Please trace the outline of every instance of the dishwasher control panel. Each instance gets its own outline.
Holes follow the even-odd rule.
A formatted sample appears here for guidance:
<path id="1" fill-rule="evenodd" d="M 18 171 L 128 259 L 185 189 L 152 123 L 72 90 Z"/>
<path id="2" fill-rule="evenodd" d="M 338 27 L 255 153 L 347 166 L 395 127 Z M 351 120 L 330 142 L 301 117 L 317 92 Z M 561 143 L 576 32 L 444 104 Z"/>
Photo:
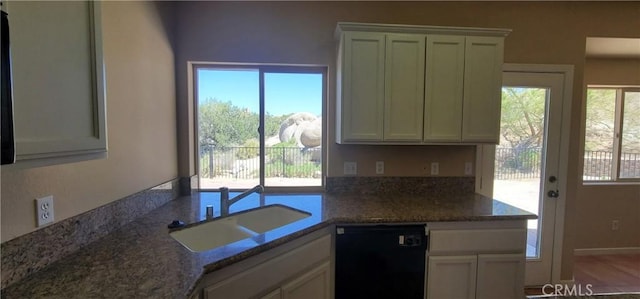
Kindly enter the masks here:
<path id="1" fill-rule="evenodd" d="M 422 239 L 424 235 L 417 234 L 413 234 L 411 235 L 399 235 L 398 237 L 398 241 L 399 245 L 404 246 L 410 247 L 413 246 L 421 246 L 422 244 Z"/>

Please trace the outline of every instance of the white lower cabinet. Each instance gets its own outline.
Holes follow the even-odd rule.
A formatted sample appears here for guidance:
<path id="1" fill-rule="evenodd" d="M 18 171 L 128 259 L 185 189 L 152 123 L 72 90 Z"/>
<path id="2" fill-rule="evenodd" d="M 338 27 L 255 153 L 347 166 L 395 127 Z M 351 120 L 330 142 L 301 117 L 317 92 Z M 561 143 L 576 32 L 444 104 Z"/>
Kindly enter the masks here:
<path id="1" fill-rule="evenodd" d="M 524 283 L 526 236 L 526 220 L 518 221 L 442 224 L 435 224 L 436 229 L 430 229 L 430 237 L 427 279 L 427 299 L 487 299 L 491 298 L 510 299 L 519 299 L 524 298 Z"/>
<path id="2" fill-rule="evenodd" d="M 433 299 L 438 298 L 448 298 L 471 299 L 475 299 L 476 290 L 477 256 L 473 255 L 471 256 L 437 256 L 429 257 L 428 262 L 428 277 L 427 298 Z"/>
<path id="3" fill-rule="evenodd" d="M 321 265 L 303 274 L 298 278 L 284 285 L 279 289 L 271 293 L 262 299 L 328 299 L 332 297 L 330 293 L 331 278 L 330 271 L 330 263 L 327 261 Z"/>
<path id="4" fill-rule="evenodd" d="M 523 298 L 524 284 L 525 259 L 523 254 L 479 254 L 478 259 L 476 299 L 503 298 Z"/>
<path id="5" fill-rule="evenodd" d="M 524 282 L 524 259 L 522 254 L 481 254 L 479 255 L 449 256 L 435 256 L 429 257 L 427 298 L 432 299 L 445 298 L 475 299 L 507 298 L 523 298 Z"/>
<path id="6" fill-rule="evenodd" d="M 328 299 L 333 298 L 331 291 L 332 282 L 331 267 L 331 234 L 310 238 L 303 238 L 270 250 L 259 255 L 207 275 L 197 288 L 202 289 L 201 293 L 204 299 L 241 299 L 252 298 L 275 299 L 293 299 L 297 298 L 314 299 Z"/>

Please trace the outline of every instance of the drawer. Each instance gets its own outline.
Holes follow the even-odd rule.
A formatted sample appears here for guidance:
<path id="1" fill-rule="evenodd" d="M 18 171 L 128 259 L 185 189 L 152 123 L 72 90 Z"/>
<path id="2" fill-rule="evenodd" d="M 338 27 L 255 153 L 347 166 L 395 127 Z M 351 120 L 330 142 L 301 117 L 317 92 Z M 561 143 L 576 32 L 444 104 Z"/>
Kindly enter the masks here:
<path id="1" fill-rule="evenodd" d="M 430 231 L 429 254 L 450 253 L 473 253 L 496 252 L 503 252 L 520 253 L 525 252 L 526 246 L 526 237 L 527 233 L 526 229 L 468 229 L 464 230 L 434 230 Z"/>

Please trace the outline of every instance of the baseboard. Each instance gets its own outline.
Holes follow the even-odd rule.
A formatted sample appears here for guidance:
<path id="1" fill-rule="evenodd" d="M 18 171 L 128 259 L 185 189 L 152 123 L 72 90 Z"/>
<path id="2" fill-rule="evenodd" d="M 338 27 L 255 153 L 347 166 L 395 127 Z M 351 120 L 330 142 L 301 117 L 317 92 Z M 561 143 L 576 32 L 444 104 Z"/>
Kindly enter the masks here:
<path id="1" fill-rule="evenodd" d="M 572 286 L 575 285 L 575 281 L 574 279 L 570 279 L 568 280 L 560 280 L 559 283 L 560 284 L 568 286 Z"/>
<path id="2" fill-rule="evenodd" d="M 640 247 L 620 247 L 618 248 L 592 248 L 574 249 L 574 255 L 577 256 L 600 255 L 628 254 L 640 254 Z"/>

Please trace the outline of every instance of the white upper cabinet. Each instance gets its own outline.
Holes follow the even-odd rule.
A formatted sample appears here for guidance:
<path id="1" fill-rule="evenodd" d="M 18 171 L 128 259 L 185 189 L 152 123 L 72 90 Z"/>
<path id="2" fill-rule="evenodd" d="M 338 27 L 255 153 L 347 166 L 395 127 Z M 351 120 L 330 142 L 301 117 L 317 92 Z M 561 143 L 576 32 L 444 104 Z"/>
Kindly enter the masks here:
<path id="1" fill-rule="evenodd" d="M 465 36 L 429 35 L 427 41 L 426 65 L 427 69 L 425 99 L 424 138 L 425 142 L 461 142 L 462 122 L 462 110 L 464 79 Z"/>
<path id="2" fill-rule="evenodd" d="M 503 38 L 489 37 L 467 37 L 465 49 L 465 67 L 462 134 L 462 141 L 476 142 L 499 143 L 502 76 L 503 50 Z"/>
<path id="3" fill-rule="evenodd" d="M 338 112 L 345 116 L 338 121 L 338 136 L 345 141 L 381 141 L 383 134 L 385 55 L 385 36 L 377 33 L 359 32 L 347 32 L 343 38 L 342 54 L 345 58 L 342 67 L 342 76 L 343 80 L 341 94 L 338 98 L 348 99 L 338 108 Z"/>
<path id="4" fill-rule="evenodd" d="M 61 163 L 105 157 L 107 148 L 104 73 L 102 54 L 100 2 L 90 1 L 48 2 L 12 1 L 8 5 L 12 53 L 13 92 L 17 165 L 35 166 Z"/>
<path id="5" fill-rule="evenodd" d="M 339 23 L 336 34 L 340 41 L 338 58 L 337 107 L 337 142 L 348 144 L 399 144 L 468 143 L 497 143 L 499 134 L 501 74 L 503 58 L 503 40 L 510 30 L 498 29 L 465 28 L 351 23 Z"/>
<path id="6" fill-rule="evenodd" d="M 424 90 L 424 70 L 425 48 L 425 37 L 421 35 L 395 34 L 386 34 L 384 102 L 384 128 L 383 141 L 410 141 L 419 142 L 422 138 L 423 124 Z"/>

